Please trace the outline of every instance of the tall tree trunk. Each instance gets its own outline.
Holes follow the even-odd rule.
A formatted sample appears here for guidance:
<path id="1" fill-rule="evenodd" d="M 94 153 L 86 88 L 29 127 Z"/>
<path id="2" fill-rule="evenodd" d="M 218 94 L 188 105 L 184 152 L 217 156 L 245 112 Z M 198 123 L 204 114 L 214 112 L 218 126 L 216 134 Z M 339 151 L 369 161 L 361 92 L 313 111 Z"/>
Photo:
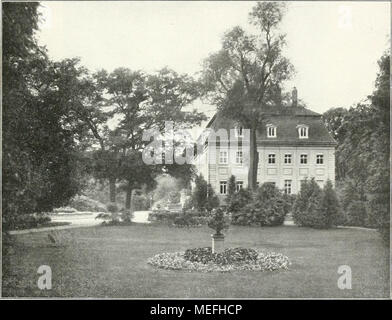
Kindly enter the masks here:
<path id="1" fill-rule="evenodd" d="M 250 152 L 249 159 L 248 184 L 248 188 L 253 191 L 254 190 L 256 190 L 257 186 L 257 176 L 258 162 L 257 141 L 256 135 L 257 129 L 257 127 L 254 123 L 251 127 L 250 132 L 250 141 L 249 154 Z"/>
<path id="2" fill-rule="evenodd" d="M 115 182 L 116 184 L 116 178 L 110 178 L 109 181 L 109 186 L 110 198 L 110 202 L 116 202 L 116 187 Z"/>

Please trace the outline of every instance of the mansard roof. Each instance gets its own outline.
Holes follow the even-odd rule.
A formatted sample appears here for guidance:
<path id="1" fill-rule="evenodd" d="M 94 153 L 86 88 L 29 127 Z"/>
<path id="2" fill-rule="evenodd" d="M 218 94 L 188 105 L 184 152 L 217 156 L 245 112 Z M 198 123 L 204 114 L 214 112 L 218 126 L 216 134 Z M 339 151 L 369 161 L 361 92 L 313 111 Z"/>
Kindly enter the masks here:
<path id="1" fill-rule="evenodd" d="M 257 140 L 259 145 L 322 145 L 335 146 L 336 142 L 329 133 L 320 116 L 322 115 L 303 107 L 275 107 L 265 111 L 265 118 L 257 133 Z M 218 111 L 208 123 L 206 128 L 210 128 L 216 131 L 220 129 L 225 129 L 229 132 L 239 124 L 236 121 L 223 116 L 221 112 Z M 299 138 L 297 125 L 304 125 L 308 127 L 308 138 L 304 139 Z M 267 133 L 266 126 L 269 124 L 276 126 L 277 130 L 276 138 L 267 138 Z"/>

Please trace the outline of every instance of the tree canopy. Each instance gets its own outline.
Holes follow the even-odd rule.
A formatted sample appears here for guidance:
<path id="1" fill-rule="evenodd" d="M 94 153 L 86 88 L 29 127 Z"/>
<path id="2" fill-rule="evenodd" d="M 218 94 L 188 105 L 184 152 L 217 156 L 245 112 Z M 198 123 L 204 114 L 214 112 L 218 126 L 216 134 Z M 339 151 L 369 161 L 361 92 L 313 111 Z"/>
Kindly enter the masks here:
<path id="1" fill-rule="evenodd" d="M 285 80 L 289 79 L 293 71 L 293 67 L 287 58 L 283 56 L 282 51 L 285 44 L 285 36 L 279 33 L 278 28 L 284 13 L 284 5 L 280 2 L 258 2 L 249 14 L 249 20 L 258 30 L 256 34 L 247 33 L 243 28 L 237 26 L 226 32 L 223 37 L 221 50 L 210 55 L 204 62 L 203 71 L 201 81 L 203 85 L 205 97 L 217 106 L 222 115 L 237 121 L 246 128 L 250 128 L 250 156 L 248 180 L 248 184 L 251 189 L 256 189 L 257 161 L 256 131 L 265 117 L 265 108 L 271 106 L 280 106 L 284 97 L 282 93 L 282 85 Z"/>

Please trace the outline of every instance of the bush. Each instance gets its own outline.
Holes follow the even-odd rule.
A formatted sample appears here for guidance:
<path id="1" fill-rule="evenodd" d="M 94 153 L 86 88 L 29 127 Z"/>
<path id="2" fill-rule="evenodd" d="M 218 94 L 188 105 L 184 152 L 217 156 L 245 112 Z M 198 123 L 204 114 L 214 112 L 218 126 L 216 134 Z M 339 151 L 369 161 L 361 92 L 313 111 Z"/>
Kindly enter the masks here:
<path id="1" fill-rule="evenodd" d="M 109 203 L 107 206 L 107 211 L 111 213 L 118 213 L 119 210 L 117 204 L 115 203 Z"/>
<path id="2" fill-rule="evenodd" d="M 202 175 L 201 174 L 195 178 L 195 185 L 194 190 L 192 194 L 192 202 L 193 206 L 199 210 L 204 210 L 207 202 L 208 183 L 207 185 L 207 183 L 204 179 Z"/>
<path id="3" fill-rule="evenodd" d="M 173 223 L 176 217 L 177 218 L 179 215 L 179 213 L 173 213 L 168 210 L 162 209 L 156 209 L 158 210 L 153 210 L 149 215 L 149 220 L 153 222 Z"/>
<path id="4" fill-rule="evenodd" d="M 361 226 L 361 227 L 365 226 L 365 224 L 368 214 L 367 215 L 366 201 L 355 200 L 348 204 L 346 211 L 345 209 L 345 211 L 343 224 L 345 225 L 352 226 Z"/>
<path id="5" fill-rule="evenodd" d="M 77 212 L 77 209 L 76 209 L 72 207 L 59 207 L 61 208 L 56 208 L 52 211 L 55 213 L 73 213 Z"/>
<path id="6" fill-rule="evenodd" d="M 148 196 L 146 195 L 139 195 L 135 194 L 133 197 L 132 201 L 133 203 L 133 207 L 135 211 L 144 210 L 148 210 L 150 207 L 150 200 Z"/>
<path id="7" fill-rule="evenodd" d="M 293 209 L 293 216 L 295 224 L 302 226 L 317 228 L 329 228 L 339 222 L 340 216 L 340 209 L 338 200 L 335 192 L 332 187 L 332 182 L 327 181 L 324 191 L 319 187 L 314 178 L 313 177 L 310 181 L 306 180 L 302 183 L 300 191 L 296 198 Z"/>
<path id="8" fill-rule="evenodd" d="M 116 203 L 112 202 L 114 203 L 109 203 L 107 206 L 107 210 L 111 215 L 111 220 L 114 221 L 119 221 L 119 214 L 118 216 L 119 209 Z"/>
<path id="9" fill-rule="evenodd" d="M 11 226 L 10 224 L 10 229 L 13 230 L 25 229 L 36 228 L 45 224 L 49 223 L 51 220 L 49 216 L 45 214 L 25 214 L 23 215 L 19 215 L 14 217 L 16 218 L 11 222 L 13 222 Z"/>
<path id="10" fill-rule="evenodd" d="M 154 210 L 149 216 L 149 221 L 156 222 L 164 223 L 170 225 L 178 227 L 196 227 L 207 224 L 207 217 L 201 215 L 204 213 L 202 213 L 197 210 L 193 209 L 184 210 L 180 213 L 174 213 L 167 210 Z"/>
<path id="11" fill-rule="evenodd" d="M 321 210 L 325 220 L 325 227 L 329 228 L 330 227 L 338 225 L 338 222 L 341 221 L 341 210 L 338 198 L 334 189 L 333 188 L 332 182 L 328 179 L 324 187 L 321 202 Z"/>
<path id="12" fill-rule="evenodd" d="M 217 208 L 212 211 L 210 216 L 208 219 L 207 226 L 214 230 L 215 230 L 216 234 L 221 234 L 221 231 L 226 229 L 230 226 L 230 221 L 229 217 L 225 214 L 225 211 L 221 208 Z"/>
<path id="13" fill-rule="evenodd" d="M 232 215 L 239 212 L 248 204 L 252 201 L 253 201 L 252 193 L 247 189 L 240 189 L 239 191 L 233 194 L 228 202 L 227 208 L 228 212 L 232 214 Z"/>
<path id="14" fill-rule="evenodd" d="M 123 222 L 129 222 L 127 223 L 131 222 L 133 215 L 132 216 L 132 211 L 129 209 L 122 208 L 119 212 L 120 212 L 120 217 Z"/>
<path id="15" fill-rule="evenodd" d="M 264 183 L 256 192 L 253 198 L 249 192 L 247 191 L 241 195 L 242 190 L 233 196 L 230 206 L 232 209 L 232 223 L 237 225 L 260 226 L 274 226 L 283 224 L 285 216 L 289 209 L 288 206 L 288 198 L 283 195 L 282 192 L 271 183 Z"/>
<path id="16" fill-rule="evenodd" d="M 180 215 L 175 218 L 174 219 L 173 225 L 179 227 L 186 227 L 199 226 L 199 221 L 194 216 L 190 215 L 186 215 L 182 214 L 183 215 Z"/>
<path id="17" fill-rule="evenodd" d="M 226 203 L 229 204 L 232 198 L 232 197 L 236 192 L 236 179 L 234 175 L 231 175 L 229 179 L 227 192 Z"/>
<path id="18" fill-rule="evenodd" d="M 207 186 L 207 196 L 205 208 L 208 212 L 212 211 L 214 209 L 219 207 L 220 203 L 218 196 L 215 193 L 211 185 L 209 183 Z M 202 207 L 201 209 L 203 209 Z"/>
<path id="19" fill-rule="evenodd" d="M 296 199 L 296 195 L 294 194 L 289 194 L 283 193 L 284 209 L 286 215 L 293 212 L 292 211 Z"/>
<path id="20" fill-rule="evenodd" d="M 82 195 L 74 197 L 71 201 L 70 200 L 69 206 L 79 211 L 101 212 L 105 212 L 107 211 L 105 205 L 100 202 L 96 200 L 94 200 L 86 196 Z M 64 212 L 66 211 L 62 211 L 60 212 Z"/>

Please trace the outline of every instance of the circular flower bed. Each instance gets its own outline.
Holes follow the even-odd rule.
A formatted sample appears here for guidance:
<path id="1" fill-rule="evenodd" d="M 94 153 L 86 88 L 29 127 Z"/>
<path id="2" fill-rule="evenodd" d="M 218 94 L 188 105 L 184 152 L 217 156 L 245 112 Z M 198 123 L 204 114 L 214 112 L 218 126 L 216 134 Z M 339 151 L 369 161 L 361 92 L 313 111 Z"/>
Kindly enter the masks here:
<path id="1" fill-rule="evenodd" d="M 160 268 L 168 270 L 183 270 L 205 272 L 219 271 L 220 272 L 241 271 L 245 270 L 254 271 L 274 271 L 282 269 L 287 269 L 291 263 L 287 256 L 280 253 L 270 252 L 259 252 L 253 249 L 239 248 L 232 248 L 224 250 L 222 253 L 212 253 L 211 247 L 203 248 L 190 249 L 184 252 L 164 253 L 158 254 L 148 259 L 148 264 Z"/>

